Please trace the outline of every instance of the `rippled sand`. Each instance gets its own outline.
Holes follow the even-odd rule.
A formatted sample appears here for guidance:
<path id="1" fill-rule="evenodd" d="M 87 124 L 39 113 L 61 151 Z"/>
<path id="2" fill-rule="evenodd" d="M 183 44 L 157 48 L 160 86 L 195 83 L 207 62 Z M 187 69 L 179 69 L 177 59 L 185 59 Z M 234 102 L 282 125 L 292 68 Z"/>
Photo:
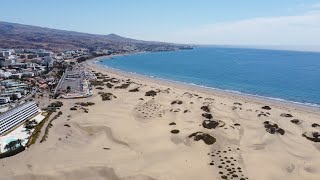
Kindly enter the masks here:
<path id="1" fill-rule="evenodd" d="M 286 104 L 260 100 L 222 93 L 208 92 L 174 84 L 160 82 L 139 77 L 132 77 L 109 71 L 103 71 L 90 63 L 91 68 L 97 72 L 101 72 L 99 81 L 112 84 L 112 89 L 105 85 L 94 87 L 94 96 L 86 99 L 63 100 L 64 106 L 60 109 L 63 113 L 60 117 L 52 122 L 53 126 L 50 130 L 47 140 L 41 143 L 37 143 L 25 151 L 13 157 L 0 160 L 0 179 L 16 179 L 20 180 L 47 179 L 83 179 L 87 180 L 112 179 L 149 180 L 154 179 L 173 180 L 182 179 L 189 180 L 199 179 L 203 180 L 222 179 L 229 179 L 280 180 L 286 179 L 297 180 L 318 180 L 320 176 L 320 142 L 312 142 L 316 139 L 311 132 L 320 132 L 320 127 L 313 123 L 320 123 L 319 110 L 293 106 Z M 82 107 L 76 102 L 95 102 L 94 106 Z M 101 95 L 108 96 L 107 92 L 111 96 L 103 101 Z M 115 78 L 119 83 L 112 83 L 109 78 Z M 283 113 L 289 114 L 294 117 L 284 117 Z M 75 112 L 69 109 L 77 105 Z M 270 110 L 261 108 L 268 105 Z M 155 96 L 145 96 L 147 91 L 149 95 Z"/>

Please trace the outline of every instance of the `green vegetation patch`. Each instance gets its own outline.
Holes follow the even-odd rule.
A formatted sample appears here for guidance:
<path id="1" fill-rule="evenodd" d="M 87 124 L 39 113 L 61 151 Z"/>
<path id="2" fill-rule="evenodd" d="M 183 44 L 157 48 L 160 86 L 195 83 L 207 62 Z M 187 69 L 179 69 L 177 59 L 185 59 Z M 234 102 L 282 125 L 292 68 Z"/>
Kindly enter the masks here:
<path id="1" fill-rule="evenodd" d="M 42 128 L 51 115 L 52 113 L 53 112 L 49 112 L 45 117 L 35 128 L 26 145 L 26 147 L 30 147 L 31 145 L 35 143 L 40 134 Z"/>
<path id="2" fill-rule="evenodd" d="M 45 130 L 45 133 L 41 139 L 40 142 L 41 143 L 45 141 L 46 141 L 47 137 L 48 137 L 49 129 L 53 126 L 52 122 L 56 119 L 61 115 L 62 115 L 62 113 L 60 110 L 50 121 Z"/>

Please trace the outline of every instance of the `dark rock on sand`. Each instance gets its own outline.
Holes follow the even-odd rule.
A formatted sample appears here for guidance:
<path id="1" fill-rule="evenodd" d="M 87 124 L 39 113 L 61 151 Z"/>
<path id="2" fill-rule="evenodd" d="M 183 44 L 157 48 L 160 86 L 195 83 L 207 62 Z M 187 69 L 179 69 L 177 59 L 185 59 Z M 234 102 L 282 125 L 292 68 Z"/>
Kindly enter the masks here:
<path id="1" fill-rule="evenodd" d="M 170 125 L 176 125 L 176 123 L 175 122 L 171 122 L 171 123 L 168 124 Z"/>
<path id="2" fill-rule="evenodd" d="M 271 110 L 271 107 L 269 106 L 263 106 L 262 109 L 269 110 Z"/>
<path id="3" fill-rule="evenodd" d="M 292 122 L 291 123 L 297 124 L 298 125 L 302 123 L 299 119 L 294 119 L 290 121 Z"/>
<path id="4" fill-rule="evenodd" d="M 285 131 L 281 128 L 279 128 L 275 131 L 278 133 L 282 135 L 286 134 L 285 133 Z"/>
<path id="5" fill-rule="evenodd" d="M 119 86 L 116 86 L 115 89 L 125 89 L 129 87 L 131 83 L 126 83 Z"/>
<path id="6" fill-rule="evenodd" d="M 203 140 L 205 144 L 210 145 L 214 144 L 216 141 L 216 139 L 210 135 L 206 133 L 200 132 L 195 132 L 188 136 L 189 138 L 193 138 L 195 142 L 196 141 Z"/>
<path id="7" fill-rule="evenodd" d="M 222 179 L 226 179 L 229 178 L 225 175 L 221 176 Z"/>
<path id="8" fill-rule="evenodd" d="M 212 119 L 213 118 L 212 114 L 208 113 L 203 113 L 202 116 L 208 119 Z"/>
<path id="9" fill-rule="evenodd" d="M 293 117 L 291 114 L 283 113 L 279 116 L 284 117 Z"/>
<path id="10" fill-rule="evenodd" d="M 234 102 L 234 105 L 238 105 L 241 106 L 242 104 L 238 102 Z"/>
<path id="11" fill-rule="evenodd" d="M 190 110 L 184 110 L 184 113 L 186 113 L 190 112 Z"/>
<path id="12" fill-rule="evenodd" d="M 209 129 L 215 129 L 218 125 L 219 127 L 219 122 L 218 121 L 208 120 L 204 120 L 202 124 L 203 127 Z"/>
<path id="13" fill-rule="evenodd" d="M 78 102 L 74 104 L 79 105 L 85 107 L 92 106 L 96 104 L 92 102 Z"/>
<path id="14" fill-rule="evenodd" d="M 318 132 L 312 132 L 311 134 L 309 133 L 304 133 L 301 135 L 311 141 L 316 142 L 320 142 L 320 133 Z"/>
<path id="15" fill-rule="evenodd" d="M 59 108 L 63 106 L 63 102 L 59 101 L 54 102 L 50 103 L 51 104 L 47 107 L 55 108 L 53 107 L 58 108 Z"/>
<path id="16" fill-rule="evenodd" d="M 139 90 L 139 88 L 133 88 L 135 89 L 130 89 L 129 92 L 138 92 Z"/>
<path id="17" fill-rule="evenodd" d="M 109 88 L 113 88 L 111 87 L 115 86 L 110 83 L 106 83 L 108 84 L 104 84 Z"/>
<path id="18" fill-rule="evenodd" d="M 147 92 L 146 91 L 145 96 L 152 96 L 153 97 L 157 95 L 157 92 L 153 90 L 151 90 Z"/>
<path id="19" fill-rule="evenodd" d="M 170 131 L 172 132 L 170 133 L 174 134 L 178 134 L 180 131 L 177 129 L 175 129 Z"/>
<path id="20" fill-rule="evenodd" d="M 114 98 L 118 98 L 116 96 L 111 93 L 103 92 L 99 92 L 98 94 L 100 95 L 103 101 L 110 100 Z"/>
<path id="21" fill-rule="evenodd" d="M 105 89 L 102 87 L 96 87 L 96 89 L 101 90 Z"/>
<path id="22" fill-rule="evenodd" d="M 313 123 L 311 126 L 315 128 L 318 127 L 320 127 L 320 125 L 316 123 Z"/>
<path id="23" fill-rule="evenodd" d="M 177 104 L 181 105 L 183 102 L 180 100 L 176 100 L 172 102 L 171 101 L 171 105 Z"/>
<path id="24" fill-rule="evenodd" d="M 265 121 L 264 124 L 267 132 L 270 132 L 268 133 L 272 134 L 279 133 L 277 134 L 284 135 L 285 133 L 286 132 L 275 123 L 272 123 L 268 121 Z"/>
<path id="25" fill-rule="evenodd" d="M 210 112 L 210 110 L 209 106 L 202 106 L 201 109 L 202 110 L 208 113 Z"/>

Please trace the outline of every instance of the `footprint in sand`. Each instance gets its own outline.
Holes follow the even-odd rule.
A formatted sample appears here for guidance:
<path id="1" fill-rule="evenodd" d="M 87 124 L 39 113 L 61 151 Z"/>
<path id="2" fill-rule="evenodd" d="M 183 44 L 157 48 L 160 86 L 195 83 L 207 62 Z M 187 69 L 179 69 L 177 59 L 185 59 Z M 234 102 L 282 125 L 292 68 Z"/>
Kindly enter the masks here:
<path id="1" fill-rule="evenodd" d="M 211 156 L 211 161 L 209 164 L 210 166 L 214 166 L 218 172 L 221 176 L 221 179 L 239 179 L 243 180 L 248 179 L 244 174 L 242 166 L 237 159 L 238 159 L 240 149 L 238 148 L 233 147 L 233 148 L 229 146 L 230 147 L 224 148 L 220 148 L 214 149 L 207 155 Z"/>
<path id="2" fill-rule="evenodd" d="M 135 117 L 142 119 L 151 119 L 157 117 L 162 117 L 164 111 L 162 110 L 162 106 L 153 99 L 148 101 L 147 102 L 138 104 L 134 109 L 134 113 Z"/>

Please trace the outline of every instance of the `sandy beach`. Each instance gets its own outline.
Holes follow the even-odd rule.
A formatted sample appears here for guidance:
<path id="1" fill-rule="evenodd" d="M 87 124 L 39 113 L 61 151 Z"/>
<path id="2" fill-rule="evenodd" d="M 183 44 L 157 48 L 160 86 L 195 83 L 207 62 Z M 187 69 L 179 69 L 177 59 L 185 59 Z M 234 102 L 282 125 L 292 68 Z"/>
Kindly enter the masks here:
<path id="1" fill-rule="evenodd" d="M 0 180 L 40 180 L 44 179 L 75 180 L 98 180 L 102 179 L 115 180 L 119 179 L 130 180 L 150 180 L 154 179 L 165 180 L 191 180 L 200 179 L 204 180 L 221 179 L 281 180 L 285 179 L 298 180 L 318 180 L 320 176 L 320 133 L 320 113 L 319 109 L 315 108 L 234 94 L 225 92 L 213 91 L 181 84 L 153 79 L 100 67 L 93 63 L 100 59 L 95 59 L 82 64 L 96 72 L 98 77 L 93 87 L 94 95 L 90 98 L 61 100 L 64 104 L 59 110 L 63 114 L 53 121 L 48 136 L 44 142 L 38 142 L 18 155 L 0 160 Z M 95 103 L 89 105 L 85 102 Z"/>

